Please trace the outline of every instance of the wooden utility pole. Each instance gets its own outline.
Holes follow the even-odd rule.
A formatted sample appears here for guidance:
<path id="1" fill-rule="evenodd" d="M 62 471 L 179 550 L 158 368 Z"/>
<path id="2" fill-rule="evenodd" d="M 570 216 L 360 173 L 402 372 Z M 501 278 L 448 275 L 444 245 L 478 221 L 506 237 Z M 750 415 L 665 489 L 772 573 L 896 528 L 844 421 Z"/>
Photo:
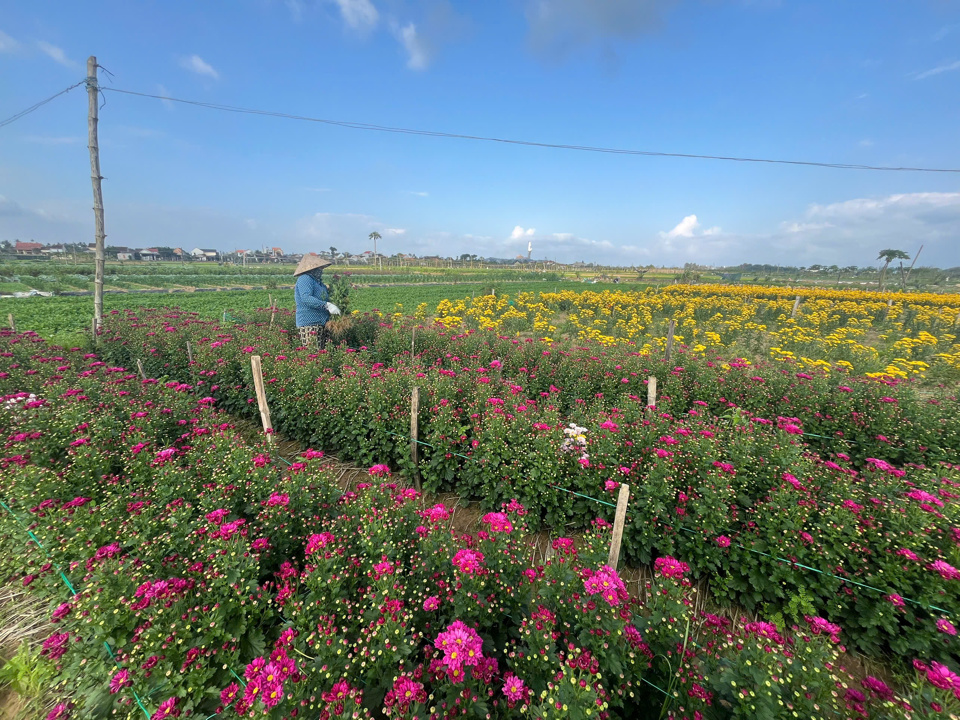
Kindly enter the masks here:
<path id="1" fill-rule="evenodd" d="M 91 176 L 94 204 L 93 208 L 95 216 L 95 251 L 94 326 L 99 330 L 103 321 L 103 292 L 105 257 L 105 231 L 98 142 L 98 95 L 97 60 L 95 56 L 89 56 L 87 63 L 88 117 L 88 144 L 91 166 Z"/>

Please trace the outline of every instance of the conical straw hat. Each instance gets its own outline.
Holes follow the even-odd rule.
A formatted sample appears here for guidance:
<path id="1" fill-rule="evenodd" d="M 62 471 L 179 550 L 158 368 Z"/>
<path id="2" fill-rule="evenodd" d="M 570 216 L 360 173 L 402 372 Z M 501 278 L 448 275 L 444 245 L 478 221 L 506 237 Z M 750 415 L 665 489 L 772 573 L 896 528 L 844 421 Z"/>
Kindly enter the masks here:
<path id="1" fill-rule="evenodd" d="M 295 270 L 294 275 L 295 277 L 315 269 L 322 269 L 330 266 L 334 263 L 321 257 L 315 253 L 309 253 L 304 255 Z"/>

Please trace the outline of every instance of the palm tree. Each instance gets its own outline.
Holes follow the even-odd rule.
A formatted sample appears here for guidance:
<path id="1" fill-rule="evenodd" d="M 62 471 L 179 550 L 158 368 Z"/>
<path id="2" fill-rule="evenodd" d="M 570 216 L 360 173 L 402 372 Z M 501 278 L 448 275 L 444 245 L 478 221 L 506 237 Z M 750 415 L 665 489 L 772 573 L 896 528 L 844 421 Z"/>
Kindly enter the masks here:
<path id="1" fill-rule="evenodd" d="M 383 237 L 376 231 L 372 231 L 368 236 L 368 239 L 372 240 L 374 244 L 374 248 L 375 264 L 378 259 L 377 245 L 377 241 Z M 382 270 L 382 264 L 381 267 Z"/>
<path id="2" fill-rule="evenodd" d="M 337 248 L 333 246 L 329 248 L 331 260 L 336 260 L 338 252 Z"/>
<path id="3" fill-rule="evenodd" d="M 902 260 L 909 259 L 909 255 L 904 251 L 896 249 L 885 249 L 880 252 L 877 259 L 886 261 L 881 271 L 879 283 L 879 290 L 882 291 L 886 271 L 890 263 L 894 260 Z"/>

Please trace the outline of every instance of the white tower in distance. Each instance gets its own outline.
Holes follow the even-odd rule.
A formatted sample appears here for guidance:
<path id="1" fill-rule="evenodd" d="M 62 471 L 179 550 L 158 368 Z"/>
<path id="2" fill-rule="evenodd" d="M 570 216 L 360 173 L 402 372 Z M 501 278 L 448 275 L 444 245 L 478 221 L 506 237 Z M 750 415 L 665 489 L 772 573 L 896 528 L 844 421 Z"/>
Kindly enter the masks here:
<path id="1" fill-rule="evenodd" d="M 528 254 L 527 259 L 529 260 L 531 259 L 532 249 L 532 241 L 528 241 Z"/>

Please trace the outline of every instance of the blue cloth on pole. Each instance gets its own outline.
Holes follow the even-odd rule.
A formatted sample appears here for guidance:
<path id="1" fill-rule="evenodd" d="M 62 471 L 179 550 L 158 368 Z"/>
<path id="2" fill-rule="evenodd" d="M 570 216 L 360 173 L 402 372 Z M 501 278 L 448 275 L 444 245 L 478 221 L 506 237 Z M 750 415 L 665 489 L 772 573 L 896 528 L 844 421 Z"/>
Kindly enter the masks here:
<path id="1" fill-rule="evenodd" d="M 329 291 L 325 285 L 309 273 L 304 273 L 297 278 L 295 285 L 296 323 L 297 327 L 312 326 L 325 326 L 330 317 L 330 312 L 326 309 L 326 304 L 329 300 Z"/>

